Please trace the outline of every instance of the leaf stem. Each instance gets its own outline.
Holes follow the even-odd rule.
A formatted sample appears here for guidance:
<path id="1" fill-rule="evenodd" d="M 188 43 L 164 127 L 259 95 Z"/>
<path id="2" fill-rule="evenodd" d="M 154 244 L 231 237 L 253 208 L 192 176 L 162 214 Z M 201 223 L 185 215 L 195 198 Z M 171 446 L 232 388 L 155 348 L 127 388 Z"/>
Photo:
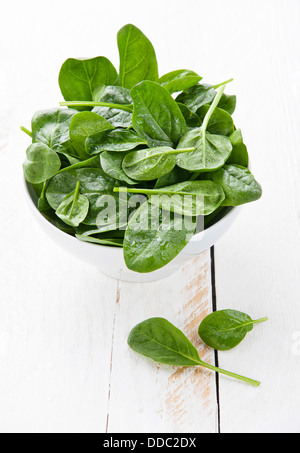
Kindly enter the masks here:
<path id="1" fill-rule="evenodd" d="M 256 324 L 268 321 L 269 318 L 267 317 L 265 317 L 257 320 L 253 320 L 253 324 Z"/>
<path id="2" fill-rule="evenodd" d="M 219 103 L 222 96 L 226 87 L 226 85 L 222 85 L 219 90 L 214 100 L 204 118 L 201 128 L 203 134 L 204 136 L 209 122 L 214 111 Z"/>
<path id="3" fill-rule="evenodd" d="M 191 193 L 167 191 L 162 189 L 145 189 L 133 188 L 119 187 L 115 187 L 112 192 L 123 193 L 143 194 L 148 195 L 191 195 L 191 194 Z M 192 194 L 193 195 L 197 196 L 197 194 Z"/>
<path id="4" fill-rule="evenodd" d="M 77 202 L 79 195 L 80 185 L 80 181 L 78 181 L 75 189 L 74 197 L 71 209 L 69 215 L 69 217 L 70 219 L 73 212 L 76 201 Z"/>
<path id="5" fill-rule="evenodd" d="M 219 87 L 227 84 L 232 82 L 234 79 L 232 78 L 228 80 L 227 81 L 217 84 L 213 86 L 214 89 L 218 89 Z"/>
<path id="6" fill-rule="evenodd" d="M 73 107 L 71 106 L 77 107 L 75 106 L 81 107 L 79 106 L 86 107 L 95 107 L 100 106 L 112 108 L 122 110 L 127 112 L 132 113 L 133 109 L 133 105 L 131 104 L 123 105 L 125 104 L 118 104 L 102 102 L 86 101 L 67 101 L 65 102 L 60 102 L 60 106 L 64 106 Z"/>
<path id="7" fill-rule="evenodd" d="M 238 374 L 227 371 L 216 367 L 201 361 L 200 360 L 199 365 L 219 373 L 233 378 L 249 384 L 257 387 L 260 386 L 261 383 L 258 381 L 242 376 Z"/>
<path id="8" fill-rule="evenodd" d="M 32 138 L 32 132 L 31 132 L 26 128 L 22 126 L 20 127 L 21 131 L 22 131 L 28 135 L 28 136 Z"/>

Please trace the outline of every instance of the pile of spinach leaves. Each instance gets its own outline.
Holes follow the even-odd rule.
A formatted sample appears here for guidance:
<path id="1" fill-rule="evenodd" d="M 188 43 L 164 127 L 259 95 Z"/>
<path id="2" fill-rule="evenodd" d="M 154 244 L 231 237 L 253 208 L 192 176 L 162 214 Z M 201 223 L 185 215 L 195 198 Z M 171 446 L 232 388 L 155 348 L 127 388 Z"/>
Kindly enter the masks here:
<path id="1" fill-rule="evenodd" d="M 190 70 L 177 70 L 160 77 L 154 48 L 146 36 L 134 25 L 126 25 L 119 32 L 117 38 L 120 57 L 119 73 L 106 57 L 87 59 L 69 59 L 63 64 L 59 74 L 59 84 L 64 100 L 59 108 L 37 112 L 33 117 L 31 131 L 21 127 L 32 139 L 32 143 L 27 150 L 24 171 L 27 182 L 32 185 L 39 199 L 37 208 L 57 227 L 83 241 L 123 248 L 125 260 L 129 269 L 138 272 L 152 272 L 166 265 L 185 247 L 197 230 L 198 219 L 202 219 L 207 227 L 230 208 L 261 198 L 262 190 L 248 168 L 248 153 L 240 130 L 235 127 L 232 117 L 236 104 L 236 96 L 224 94 L 226 82 L 215 85 L 201 83 L 202 77 Z M 115 210 L 106 209 L 109 197 L 115 204 Z M 144 196 L 139 203 L 134 202 L 136 195 Z"/>

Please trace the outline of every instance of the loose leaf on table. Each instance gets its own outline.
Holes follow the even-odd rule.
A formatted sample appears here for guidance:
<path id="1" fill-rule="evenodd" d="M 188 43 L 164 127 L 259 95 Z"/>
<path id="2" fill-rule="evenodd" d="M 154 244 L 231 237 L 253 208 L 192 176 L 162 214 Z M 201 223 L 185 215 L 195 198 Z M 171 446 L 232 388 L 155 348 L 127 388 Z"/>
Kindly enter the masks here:
<path id="1" fill-rule="evenodd" d="M 184 334 L 170 322 L 163 318 L 151 318 L 136 325 L 131 331 L 128 338 L 128 344 L 134 351 L 159 363 L 174 366 L 201 366 L 242 381 L 255 386 L 259 386 L 260 382 L 220 369 L 204 362 L 200 358 L 197 350 Z"/>
<path id="2" fill-rule="evenodd" d="M 69 131 L 72 118 L 77 112 L 77 110 L 57 108 L 59 109 L 54 109 L 39 111 L 32 117 L 32 135 L 33 143 L 42 143 L 46 145 L 57 152 L 65 154 L 72 154 L 72 150 L 70 142 Z"/>
<path id="3" fill-rule="evenodd" d="M 223 136 L 228 136 L 233 133 L 235 128 L 234 125 L 233 120 L 230 114 L 224 110 L 218 107 L 216 108 L 211 116 L 206 129 L 210 134 L 222 135 Z M 197 110 L 197 116 L 201 119 L 201 123 L 203 122 L 205 117 L 209 110 L 210 106 L 206 105 Z"/>
<path id="4" fill-rule="evenodd" d="M 115 129 L 113 130 L 109 130 L 95 134 L 90 137 L 86 140 L 86 149 L 89 154 L 98 154 L 103 151 L 125 152 L 133 149 L 140 145 L 147 145 L 147 142 L 142 138 L 133 130 L 119 129 Z"/>
<path id="5" fill-rule="evenodd" d="M 229 164 L 236 164 L 244 167 L 248 167 L 249 163 L 249 158 L 247 148 L 243 141 L 243 139 L 242 134 L 240 129 L 236 129 L 229 137 L 231 141 L 233 147 L 232 152 L 228 159 L 226 163 Z"/>
<path id="6" fill-rule="evenodd" d="M 86 146 L 87 139 L 92 136 L 101 132 L 101 133 L 107 130 L 112 130 L 113 126 L 106 120 L 99 115 L 95 113 L 89 112 L 80 112 L 73 116 L 70 126 L 70 136 L 71 144 L 76 152 L 77 156 L 83 159 L 87 159 L 89 156 Z"/>
<path id="7" fill-rule="evenodd" d="M 85 220 L 89 210 L 89 203 L 88 199 L 84 196 L 80 194 L 80 182 L 78 182 L 74 191 L 67 195 L 63 200 L 59 206 L 56 211 L 56 215 L 65 223 L 73 227 L 76 227 Z"/>
<path id="8" fill-rule="evenodd" d="M 173 260 L 188 243 L 191 239 L 196 229 L 196 223 L 191 219 L 185 222 L 182 216 L 163 211 L 157 207 L 145 202 L 135 213 L 129 221 L 124 240 L 124 256 L 127 267 L 131 270 L 136 272 L 143 273 L 151 272 L 161 268 Z"/>
<path id="9" fill-rule="evenodd" d="M 26 159 L 23 165 L 24 172 L 26 180 L 30 183 L 37 184 L 42 183 L 54 176 L 60 169 L 61 163 L 57 153 L 50 148 L 46 145 L 41 143 L 34 143 L 27 148 L 26 155 Z"/>
<path id="10" fill-rule="evenodd" d="M 98 57 L 91 59 L 68 59 L 62 66 L 59 76 L 59 85 L 63 96 L 66 101 L 92 101 L 94 91 L 97 86 L 102 84 L 107 85 L 112 85 L 115 83 L 117 76 L 117 71 L 109 60 L 104 57 Z"/>
<path id="11" fill-rule="evenodd" d="M 120 60 L 120 65 L 118 83 L 120 86 L 131 89 L 135 85 L 144 80 L 158 81 L 158 69 L 155 51 L 149 39 L 136 27 L 134 25 L 128 24 L 121 29 L 118 33 L 117 38 Z"/>
<path id="12" fill-rule="evenodd" d="M 149 181 L 157 179 L 173 170 L 176 164 L 176 158 L 179 154 L 185 152 L 189 153 L 193 148 L 175 150 L 169 147 L 158 147 L 156 148 L 150 148 L 133 151 L 126 155 L 123 161 L 123 169 L 129 178 L 140 181 Z"/>
<path id="13" fill-rule="evenodd" d="M 134 106 L 133 113 L 133 126 L 137 133 L 146 140 L 151 147 L 158 146 L 176 146 L 181 137 L 186 133 L 187 129 L 186 123 L 179 107 L 168 91 L 160 85 L 154 82 L 148 81 L 144 81 L 134 87 L 131 91 Z"/>
<path id="14" fill-rule="evenodd" d="M 262 190 L 260 184 L 255 179 L 248 169 L 237 165 L 225 165 L 224 167 L 215 172 L 207 173 L 201 176 L 205 179 L 209 179 L 214 181 L 221 185 L 224 191 L 226 197 L 223 203 L 223 206 L 236 206 L 258 200 L 262 194 Z"/>
<path id="15" fill-rule="evenodd" d="M 224 136 L 209 134 L 207 131 L 208 125 L 216 109 L 225 88 L 224 84 L 220 89 L 212 104 L 205 115 L 201 128 L 191 130 L 185 134 L 179 142 L 178 147 L 183 148 L 194 147 L 196 151 L 178 157 L 177 162 L 178 166 L 187 170 L 200 172 L 207 171 L 213 171 L 223 166 L 232 151 L 232 145 L 230 139 Z"/>
<path id="16" fill-rule="evenodd" d="M 105 173 L 111 177 L 116 179 L 120 181 L 123 181 L 128 184 L 131 185 L 137 184 L 137 181 L 134 181 L 127 176 L 122 167 L 123 161 L 126 155 L 126 153 L 104 151 L 100 156 L 101 167 Z"/>
<path id="17" fill-rule="evenodd" d="M 202 77 L 197 74 L 193 71 L 189 70 L 177 70 L 166 74 L 159 79 L 159 83 L 167 89 L 171 94 L 180 91 L 184 91 L 197 84 L 202 78 Z"/>
<path id="18" fill-rule="evenodd" d="M 211 181 L 188 181 L 181 183 L 159 189 L 154 189 L 128 188 L 129 189 L 118 188 L 114 189 L 117 191 L 126 191 L 129 193 L 136 193 L 148 195 L 150 203 L 164 210 L 171 211 L 181 215 L 189 216 L 191 217 L 208 215 L 215 211 L 222 203 L 225 198 L 224 192 L 221 186 Z"/>
<path id="19" fill-rule="evenodd" d="M 208 315 L 200 324 L 198 332 L 201 339 L 209 346 L 217 350 L 226 351 L 234 348 L 244 339 L 248 332 L 252 331 L 255 324 L 267 321 L 268 318 L 264 318 L 257 320 L 252 320 L 247 314 L 234 310 L 220 310 Z"/>

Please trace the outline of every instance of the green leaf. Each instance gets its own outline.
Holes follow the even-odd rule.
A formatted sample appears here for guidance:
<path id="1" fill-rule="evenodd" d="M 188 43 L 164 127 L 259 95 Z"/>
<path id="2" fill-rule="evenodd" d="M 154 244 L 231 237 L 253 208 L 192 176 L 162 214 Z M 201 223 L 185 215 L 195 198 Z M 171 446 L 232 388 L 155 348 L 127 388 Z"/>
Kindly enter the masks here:
<path id="1" fill-rule="evenodd" d="M 118 128 L 128 128 L 132 127 L 132 113 L 124 111 L 119 109 L 107 107 L 99 106 L 101 107 L 94 107 L 92 111 L 92 112 L 97 114 L 101 116 L 107 120 L 113 127 Z"/>
<path id="2" fill-rule="evenodd" d="M 192 220 L 185 222 L 181 216 L 163 211 L 155 206 L 151 206 L 147 201 L 139 208 L 129 221 L 124 240 L 124 256 L 127 267 L 134 272 L 145 273 L 152 272 L 163 267 L 175 258 L 191 239 L 196 229 L 196 225 Z"/>
<path id="3" fill-rule="evenodd" d="M 209 179 L 214 181 L 221 185 L 225 193 L 226 198 L 222 206 L 236 206 L 258 200 L 262 194 L 262 190 L 259 184 L 248 169 L 237 165 L 226 165 L 217 171 L 203 175 L 204 179 Z"/>
<path id="4" fill-rule="evenodd" d="M 196 349 L 183 333 L 173 325 L 165 319 L 161 318 L 151 318 L 135 326 L 130 333 L 128 340 L 129 346 L 136 352 L 157 362 L 169 365 L 182 366 L 194 366 L 200 364 L 200 360 L 199 355 Z"/>
<path id="5" fill-rule="evenodd" d="M 247 314 L 234 310 L 220 310 L 222 311 L 217 311 L 207 316 L 200 324 L 198 332 L 201 339 L 209 346 L 217 350 L 226 351 L 234 348 L 244 339 L 248 332 L 252 331 L 254 324 L 266 321 L 266 318 L 254 321 Z"/>
<path id="6" fill-rule="evenodd" d="M 67 195 L 63 200 L 59 206 L 56 211 L 56 215 L 65 223 L 73 227 L 77 227 L 81 223 L 84 221 L 87 216 L 89 209 L 89 203 L 88 199 L 79 193 L 80 187 L 80 182 L 78 182 L 74 191 Z"/>
<path id="7" fill-rule="evenodd" d="M 89 112 L 80 112 L 73 116 L 70 126 L 70 135 L 71 143 L 73 147 L 76 152 L 77 156 L 83 159 L 87 159 L 89 156 L 86 145 L 87 139 L 92 136 L 101 132 L 108 130 L 112 130 L 113 126 L 106 120 L 99 115 L 95 113 Z"/>
<path id="8" fill-rule="evenodd" d="M 176 158 L 179 153 L 185 150 L 175 150 L 169 147 L 158 147 L 156 148 L 150 148 L 133 151 L 126 155 L 123 161 L 123 169 L 129 178 L 140 181 L 149 181 L 157 179 L 173 170 L 176 164 Z"/>
<path id="9" fill-rule="evenodd" d="M 116 179 L 120 181 L 123 181 L 128 184 L 131 185 L 137 184 L 137 182 L 130 179 L 124 171 L 122 167 L 123 161 L 126 154 L 117 152 L 110 152 L 106 151 L 101 154 L 100 159 L 102 168 L 105 173 L 111 177 Z"/>
<path id="10" fill-rule="evenodd" d="M 229 138 L 218 135 L 214 135 L 203 132 L 202 128 L 198 128 L 188 132 L 183 136 L 178 145 L 178 148 L 183 148 L 194 147 L 196 151 L 187 154 L 179 155 L 177 159 L 177 165 L 182 168 L 191 171 L 200 171 L 198 172 L 213 171 L 219 169 L 224 165 L 230 155 L 232 148 L 231 142 Z"/>
<path id="11" fill-rule="evenodd" d="M 130 94 L 130 90 L 126 88 L 118 86 L 111 86 L 99 85 L 94 91 L 93 96 L 93 100 L 97 102 L 101 102 L 100 101 L 113 104 L 130 105 L 132 104 L 132 99 Z"/>
<path id="12" fill-rule="evenodd" d="M 158 146 L 176 146 L 182 135 L 186 134 L 187 127 L 183 116 L 179 107 L 168 91 L 163 87 L 155 82 L 145 81 L 134 87 L 131 91 L 131 95 L 133 99 L 134 108 L 133 113 L 133 126 L 137 133 L 147 141 L 149 146 L 153 147 Z"/>
<path id="13" fill-rule="evenodd" d="M 222 97 L 219 104 L 219 108 L 220 108 L 226 111 L 231 115 L 233 114 L 236 108 L 236 96 L 234 95 L 228 95 L 224 93 L 222 96 Z"/>
<path id="14" fill-rule="evenodd" d="M 211 85 L 203 84 L 201 85 L 197 85 L 191 88 L 185 92 L 180 94 L 176 99 L 177 102 L 184 104 L 194 113 L 196 113 L 198 109 L 204 105 L 209 104 L 213 101 L 216 95 L 216 91 Z"/>
<path id="15" fill-rule="evenodd" d="M 229 137 L 231 141 L 233 147 L 232 152 L 228 159 L 226 163 L 229 164 L 236 164 L 244 167 L 248 167 L 249 163 L 249 158 L 247 148 L 244 143 L 243 140 L 242 134 L 240 129 L 238 129 L 233 132 Z"/>
<path id="16" fill-rule="evenodd" d="M 171 94 L 175 92 L 182 91 L 186 90 L 195 85 L 203 78 L 197 74 L 193 71 L 187 70 L 177 70 L 166 74 L 159 79 L 159 83 L 167 89 Z"/>
<path id="17" fill-rule="evenodd" d="M 157 189 L 189 180 L 191 173 L 186 170 L 179 168 L 181 167 L 175 166 L 174 169 L 165 175 L 157 179 L 156 183 L 154 188 Z"/>
<path id="18" fill-rule="evenodd" d="M 105 246 L 122 247 L 123 247 L 123 240 L 121 239 L 103 239 L 95 237 L 87 236 L 83 236 L 76 234 L 76 237 L 81 241 L 90 243 L 97 244 Z"/>
<path id="19" fill-rule="evenodd" d="M 178 103 L 177 101 L 177 104 L 179 107 L 185 119 L 186 123 L 188 129 L 193 129 L 201 126 L 202 122 L 198 115 L 194 113 L 184 104 Z"/>
<path id="20" fill-rule="evenodd" d="M 54 151 L 46 145 L 41 143 L 34 143 L 27 148 L 26 155 L 26 159 L 23 165 L 24 172 L 26 180 L 31 183 L 36 184 L 42 183 L 54 176 L 60 169 L 61 163 L 59 158 L 55 151 Z"/>
<path id="21" fill-rule="evenodd" d="M 158 81 L 158 70 L 156 57 L 154 49 L 151 43 L 145 35 L 136 27 L 133 25 L 129 24 L 125 26 L 118 32 L 117 39 L 120 57 L 120 66 L 118 84 L 126 88 L 131 88 L 135 85 L 144 80 Z"/>
<path id="22" fill-rule="evenodd" d="M 218 135 L 227 136 L 233 133 L 235 128 L 232 118 L 230 114 L 224 110 L 220 108 L 216 108 L 211 116 L 207 126 L 207 132 Z M 210 107 L 206 105 L 201 107 L 201 108 L 197 110 L 197 114 L 200 119 L 202 123 Z"/>
<path id="23" fill-rule="evenodd" d="M 63 96 L 66 101 L 93 101 L 93 93 L 96 87 L 101 84 L 108 85 L 112 85 L 115 83 L 117 76 L 117 71 L 109 60 L 104 57 L 98 57 L 91 59 L 68 59 L 62 66 L 59 76 L 59 85 Z"/>
<path id="24" fill-rule="evenodd" d="M 69 130 L 72 118 L 77 112 L 76 110 L 59 108 L 57 109 L 53 109 L 40 111 L 35 114 L 32 119 L 32 135 L 33 143 L 42 143 L 57 152 L 65 154 L 72 154 L 72 148 L 70 143 Z"/>
<path id="25" fill-rule="evenodd" d="M 149 202 L 153 205 L 157 206 L 162 209 L 174 212 L 178 214 L 192 217 L 208 215 L 215 211 L 222 203 L 225 198 L 224 192 L 221 186 L 211 181 L 188 181 L 158 189 L 128 189 L 129 193 L 138 192 L 149 196 Z"/>
<path id="26" fill-rule="evenodd" d="M 135 148 L 140 145 L 147 145 L 147 142 L 136 133 L 132 130 L 120 129 L 113 129 L 115 130 L 110 130 L 96 134 L 88 138 L 86 142 L 86 148 L 89 154 L 98 154 L 103 151 L 126 152 Z"/>

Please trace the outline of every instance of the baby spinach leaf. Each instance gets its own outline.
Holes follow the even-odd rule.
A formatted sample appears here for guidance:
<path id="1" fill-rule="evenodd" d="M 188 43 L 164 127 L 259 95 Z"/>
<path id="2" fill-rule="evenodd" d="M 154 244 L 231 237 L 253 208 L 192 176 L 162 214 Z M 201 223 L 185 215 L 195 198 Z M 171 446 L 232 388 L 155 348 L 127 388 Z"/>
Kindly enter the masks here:
<path id="1" fill-rule="evenodd" d="M 118 32 L 117 39 L 120 57 L 120 64 L 118 84 L 123 87 L 131 89 L 135 85 L 144 80 L 158 81 L 158 69 L 156 57 L 154 49 L 148 38 L 136 27 L 133 25 L 129 24 L 125 26 Z"/>
<path id="2" fill-rule="evenodd" d="M 109 130 L 95 134 L 90 137 L 86 140 L 86 149 L 89 154 L 98 154 L 103 151 L 125 152 L 133 149 L 140 145 L 147 145 L 147 142 L 142 138 L 133 130 L 119 129 L 115 129 L 113 130 Z"/>
<path id="3" fill-rule="evenodd" d="M 100 159 L 101 165 L 104 172 L 111 177 L 116 179 L 120 181 L 123 181 L 130 185 L 137 184 L 137 181 L 134 181 L 127 176 L 122 167 L 123 160 L 127 153 L 111 152 L 106 151 L 101 154 Z"/>
<path id="4" fill-rule="evenodd" d="M 74 191 L 67 195 L 59 206 L 56 211 L 56 215 L 65 223 L 73 227 L 77 227 L 81 223 L 84 221 L 88 213 L 89 207 L 89 203 L 88 199 L 84 196 L 80 194 L 80 182 L 78 182 Z"/>
<path id="5" fill-rule="evenodd" d="M 175 150 L 169 147 L 159 147 L 155 148 L 145 149 L 133 151 L 126 155 L 123 161 L 123 169 L 129 178 L 142 181 L 150 181 L 158 178 L 170 172 L 176 166 L 176 157 L 179 153 L 183 153 L 185 152 L 190 153 L 193 148 Z"/>
<path id="6" fill-rule="evenodd" d="M 189 147 L 194 147 L 195 151 L 191 153 L 178 157 L 177 164 L 180 167 L 190 171 L 195 171 L 202 172 L 206 170 L 212 171 L 222 167 L 228 158 L 232 150 L 231 142 L 229 138 L 219 135 L 213 135 L 206 132 L 210 121 L 224 91 L 226 85 L 223 85 L 220 89 L 212 104 L 209 108 L 203 120 L 201 128 L 191 130 L 185 134 L 179 142 L 178 147 L 186 148 Z"/>
<path id="7" fill-rule="evenodd" d="M 132 329 L 129 335 L 128 344 L 134 351 L 159 363 L 174 366 L 201 366 L 222 374 L 229 376 L 255 386 L 259 386 L 260 382 L 220 369 L 204 362 L 200 358 L 196 349 L 184 334 L 170 322 L 163 318 L 151 318 L 140 323 Z"/>
<path id="8" fill-rule="evenodd" d="M 107 120 L 113 127 L 118 128 L 128 128 L 132 127 L 132 113 L 122 110 L 115 108 L 97 106 L 99 107 L 93 107 L 92 112 L 97 114 L 101 116 Z"/>
<path id="9" fill-rule="evenodd" d="M 236 206 L 258 200 L 262 194 L 262 190 L 259 184 L 248 169 L 237 165 L 225 165 L 224 167 L 215 172 L 208 173 L 204 175 L 204 178 L 212 180 L 220 184 L 224 190 L 226 198 L 222 206 Z"/>
<path id="10" fill-rule="evenodd" d="M 212 134 L 220 135 L 224 136 L 228 136 L 233 133 L 235 128 L 232 118 L 230 114 L 224 110 L 220 108 L 216 108 L 211 116 L 207 126 L 207 131 Z M 206 105 L 201 107 L 201 108 L 197 110 L 197 115 L 200 119 L 202 124 L 208 112 L 210 107 Z"/>
<path id="11" fill-rule="evenodd" d="M 177 104 L 179 107 L 185 119 L 186 123 L 188 129 L 193 129 L 201 126 L 202 122 L 198 115 L 194 113 L 184 104 L 177 102 Z"/>
<path id="12" fill-rule="evenodd" d="M 57 109 L 51 109 L 37 112 L 32 119 L 32 135 L 33 143 L 42 143 L 46 145 L 57 152 L 72 154 L 72 150 L 70 142 L 69 131 L 71 121 L 73 116 L 78 113 L 76 110 L 59 108 Z"/>
<path id="13" fill-rule="evenodd" d="M 91 59 L 68 59 L 62 66 L 59 76 L 59 85 L 63 96 L 66 101 L 91 101 L 93 98 L 93 93 L 96 87 L 101 84 L 108 85 L 113 85 L 117 77 L 117 71 L 109 60 L 104 57 L 98 57 Z"/>
<path id="14" fill-rule="evenodd" d="M 159 83 L 167 89 L 171 94 L 175 92 L 187 90 L 189 88 L 197 84 L 202 78 L 202 77 L 197 74 L 193 71 L 189 70 L 177 70 L 166 74 L 159 79 Z"/>
<path id="15" fill-rule="evenodd" d="M 58 156 L 55 151 L 54 151 L 46 145 L 41 143 L 34 143 L 27 148 L 26 155 L 26 159 L 23 165 L 23 167 L 25 178 L 29 183 L 37 184 L 42 183 L 55 175 L 59 171 L 61 164 L 60 160 Z"/>
<path id="16" fill-rule="evenodd" d="M 211 85 L 205 84 L 197 85 L 192 87 L 185 92 L 180 94 L 176 99 L 177 102 L 181 103 L 186 105 L 192 113 L 196 113 L 198 109 L 204 105 L 209 104 L 213 101 L 216 95 L 216 90 Z"/>
<path id="17" fill-rule="evenodd" d="M 109 239 L 103 239 L 95 237 L 87 236 L 83 236 L 76 234 L 76 237 L 80 240 L 84 242 L 92 243 L 101 245 L 105 246 L 122 247 L 123 247 L 123 240 L 121 239 L 113 239 L 115 238 Z"/>
<path id="18" fill-rule="evenodd" d="M 138 188 L 134 189 L 130 188 L 126 189 L 122 188 L 115 188 L 114 191 L 125 191 L 129 193 L 136 193 L 148 195 L 150 204 L 157 206 L 161 209 L 174 212 L 178 214 L 192 217 L 197 216 L 209 215 L 221 205 L 225 198 L 224 192 L 221 186 L 211 181 L 187 181 L 182 183 L 181 183 L 159 189 L 146 189 Z"/>
<path id="19" fill-rule="evenodd" d="M 226 163 L 229 164 L 236 164 L 244 167 L 248 167 L 249 162 L 249 158 L 247 148 L 243 141 L 243 139 L 242 134 L 240 129 L 236 129 L 229 137 L 231 141 L 233 147 L 232 152 L 228 159 Z"/>
<path id="20" fill-rule="evenodd" d="M 157 179 L 156 183 L 154 188 L 157 189 L 165 187 L 171 185 L 189 180 L 190 176 L 190 172 L 181 168 L 175 165 L 174 169 L 165 175 Z"/>
<path id="21" fill-rule="evenodd" d="M 100 85 L 94 90 L 93 97 L 93 101 L 102 101 L 108 103 L 126 105 L 132 105 L 132 100 L 129 89 L 119 86 L 110 86 Z"/>
<path id="22" fill-rule="evenodd" d="M 268 317 L 253 321 L 247 314 L 234 310 L 220 310 L 208 315 L 200 324 L 198 332 L 201 339 L 209 346 L 217 350 L 226 351 L 234 348 L 244 339 L 248 332 L 252 331 L 255 324 L 267 321 Z"/>
<path id="23" fill-rule="evenodd" d="M 195 151 L 188 154 L 179 155 L 177 159 L 177 165 L 182 168 L 191 171 L 197 171 L 201 172 L 208 171 L 213 171 L 223 166 L 229 157 L 232 150 L 232 146 L 229 138 L 218 135 L 214 135 L 204 132 L 202 128 L 198 128 L 190 131 L 183 136 L 178 145 L 179 148 L 195 147 Z"/>
<path id="24" fill-rule="evenodd" d="M 160 85 L 154 82 L 144 81 L 134 87 L 131 91 L 131 95 L 133 99 L 133 126 L 137 133 L 146 140 L 150 146 L 176 146 L 182 135 L 188 130 L 183 116 L 179 107 L 168 91 Z"/>
<path id="25" fill-rule="evenodd" d="M 145 202 L 135 213 L 131 218 L 125 233 L 124 244 L 124 256 L 127 267 L 131 270 L 136 272 L 143 273 L 151 272 L 161 268 L 174 259 L 187 244 L 191 240 L 196 228 L 196 223 L 191 219 L 185 219 L 181 216 L 163 211 L 157 207 Z"/>
<path id="26" fill-rule="evenodd" d="M 87 139 L 91 136 L 107 130 L 112 130 L 113 126 L 106 120 L 99 115 L 95 113 L 89 112 L 80 112 L 73 116 L 70 126 L 70 137 L 71 143 L 73 147 L 76 152 L 77 156 L 83 159 L 87 159 L 89 155 L 86 146 Z"/>
<path id="27" fill-rule="evenodd" d="M 218 107 L 226 111 L 231 115 L 233 114 L 236 108 L 236 96 L 234 95 L 228 95 L 224 93 L 223 93 Z"/>

